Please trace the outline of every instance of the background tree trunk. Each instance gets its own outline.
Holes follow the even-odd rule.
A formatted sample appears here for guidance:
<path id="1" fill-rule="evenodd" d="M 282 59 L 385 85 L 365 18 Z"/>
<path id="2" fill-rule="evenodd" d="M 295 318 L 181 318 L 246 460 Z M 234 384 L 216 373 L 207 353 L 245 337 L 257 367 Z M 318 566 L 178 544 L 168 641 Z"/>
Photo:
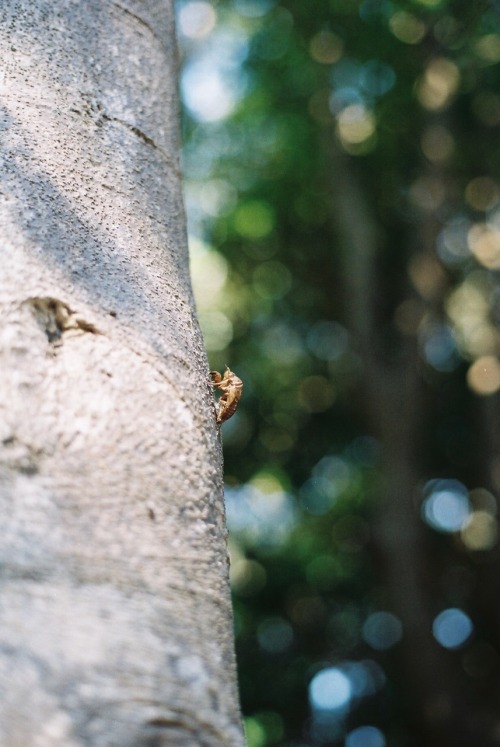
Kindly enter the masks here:
<path id="1" fill-rule="evenodd" d="M 14 0 L 0 7 L 1 97 L 0 233 L 2 240 L 0 355 L 1 526 L 0 633 L 0 744 L 6 747 L 43 746 L 238 745 L 243 744 L 236 692 L 222 489 L 221 457 L 202 341 L 193 310 L 178 162 L 178 116 L 172 3 L 167 0 L 87 0 Z"/>

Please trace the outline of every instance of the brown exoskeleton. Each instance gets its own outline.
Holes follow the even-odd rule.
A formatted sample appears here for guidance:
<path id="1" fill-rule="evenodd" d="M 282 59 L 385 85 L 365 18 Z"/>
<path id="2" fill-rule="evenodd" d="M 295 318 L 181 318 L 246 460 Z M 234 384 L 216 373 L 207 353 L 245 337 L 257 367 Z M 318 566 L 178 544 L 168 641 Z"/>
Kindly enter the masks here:
<path id="1" fill-rule="evenodd" d="M 233 415 L 237 407 L 242 394 L 243 383 L 241 379 L 232 372 L 226 364 L 226 370 L 222 376 L 218 371 L 211 371 L 212 378 L 212 385 L 221 391 L 221 395 L 218 402 L 217 419 L 217 423 L 221 424 Z"/>

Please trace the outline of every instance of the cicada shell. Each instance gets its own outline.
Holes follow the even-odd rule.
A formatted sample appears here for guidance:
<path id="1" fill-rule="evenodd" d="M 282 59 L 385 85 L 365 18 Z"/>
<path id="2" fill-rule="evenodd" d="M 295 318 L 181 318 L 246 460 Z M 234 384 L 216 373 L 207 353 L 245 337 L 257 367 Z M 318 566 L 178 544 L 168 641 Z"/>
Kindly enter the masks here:
<path id="1" fill-rule="evenodd" d="M 221 394 L 218 404 L 217 417 L 217 423 L 221 424 L 232 416 L 236 410 L 242 395 L 243 383 L 239 377 L 226 366 L 226 370 L 222 376 L 218 371 L 211 371 L 212 379 L 212 385 L 220 390 Z"/>

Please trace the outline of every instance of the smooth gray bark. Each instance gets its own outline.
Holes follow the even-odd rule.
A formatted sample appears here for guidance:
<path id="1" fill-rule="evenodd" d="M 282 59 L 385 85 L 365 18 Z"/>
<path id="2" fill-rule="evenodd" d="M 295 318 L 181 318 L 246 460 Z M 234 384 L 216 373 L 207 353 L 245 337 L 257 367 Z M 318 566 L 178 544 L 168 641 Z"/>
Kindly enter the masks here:
<path id="1" fill-rule="evenodd" d="M 144 747 L 242 744 L 235 675 L 222 486 L 221 455 L 203 345 L 195 315 L 189 277 L 178 159 L 178 115 L 172 2 L 168 0 L 11 0 L 0 4 L 0 462 L 0 743 L 2 747 Z"/>

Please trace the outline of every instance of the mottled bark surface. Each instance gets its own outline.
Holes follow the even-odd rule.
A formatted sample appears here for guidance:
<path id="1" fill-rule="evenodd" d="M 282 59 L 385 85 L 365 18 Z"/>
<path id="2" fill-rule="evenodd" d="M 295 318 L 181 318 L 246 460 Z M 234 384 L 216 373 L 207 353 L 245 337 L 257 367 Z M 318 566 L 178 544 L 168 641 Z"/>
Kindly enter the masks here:
<path id="1" fill-rule="evenodd" d="M 0 50 L 3 63 L 0 84 L 0 313 L 0 743 L 2 747 L 242 745 L 235 681 L 220 455 L 205 354 L 194 312 L 189 278 L 178 160 L 176 64 L 172 3 L 165 0 L 14 0 L 0 5 Z"/>

